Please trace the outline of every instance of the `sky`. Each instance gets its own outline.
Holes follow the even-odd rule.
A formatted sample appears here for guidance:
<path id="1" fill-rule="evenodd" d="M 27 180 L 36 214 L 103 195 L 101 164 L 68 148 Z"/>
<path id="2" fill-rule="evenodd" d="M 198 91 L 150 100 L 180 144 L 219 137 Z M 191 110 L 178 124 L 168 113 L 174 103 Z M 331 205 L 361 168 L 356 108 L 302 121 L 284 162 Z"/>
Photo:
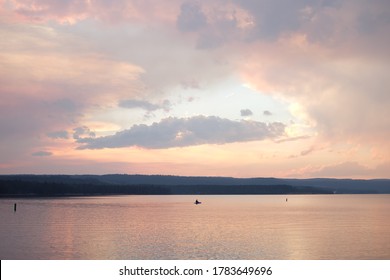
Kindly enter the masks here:
<path id="1" fill-rule="evenodd" d="M 160 174 L 196 176 L 269 177 L 296 178 L 328 177 L 341 178 L 390 178 L 390 2 L 386 0 L 224 0 L 203 1 L 183 0 L 162 1 L 150 0 L 61 0 L 0 0 L 0 174 Z"/>

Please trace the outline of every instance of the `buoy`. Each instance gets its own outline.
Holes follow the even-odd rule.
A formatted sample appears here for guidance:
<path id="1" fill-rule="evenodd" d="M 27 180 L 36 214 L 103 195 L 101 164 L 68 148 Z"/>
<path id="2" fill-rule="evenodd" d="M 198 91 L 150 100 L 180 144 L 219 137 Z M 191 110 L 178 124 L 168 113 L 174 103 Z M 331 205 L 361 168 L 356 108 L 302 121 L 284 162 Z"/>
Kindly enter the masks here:
<path id="1" fill-rule="evenodd" d="M 18 204 L 14 203 L 14 212 L 16 212 L 17 205 Z"/>

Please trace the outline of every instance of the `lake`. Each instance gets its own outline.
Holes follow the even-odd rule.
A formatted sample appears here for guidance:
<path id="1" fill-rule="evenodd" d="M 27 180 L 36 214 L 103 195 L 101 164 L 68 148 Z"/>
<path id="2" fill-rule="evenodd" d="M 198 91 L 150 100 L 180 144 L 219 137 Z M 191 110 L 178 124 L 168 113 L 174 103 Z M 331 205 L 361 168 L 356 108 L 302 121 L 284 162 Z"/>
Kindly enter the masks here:
<path id="1" fill-rule="evenodd" d="M 226 195 L 194 196 L 190 195 L 140 196 L 113 196 L 66 198 L 0 199 L 0 259 L 148 259 L 264 259 L 297 260 L 344 259 L 390 259 L 390 195 Z M 194 204 L 195 198 L 203 202 L 199 205 Z M 14 213 L 14 203 L 18 204 Z"/>

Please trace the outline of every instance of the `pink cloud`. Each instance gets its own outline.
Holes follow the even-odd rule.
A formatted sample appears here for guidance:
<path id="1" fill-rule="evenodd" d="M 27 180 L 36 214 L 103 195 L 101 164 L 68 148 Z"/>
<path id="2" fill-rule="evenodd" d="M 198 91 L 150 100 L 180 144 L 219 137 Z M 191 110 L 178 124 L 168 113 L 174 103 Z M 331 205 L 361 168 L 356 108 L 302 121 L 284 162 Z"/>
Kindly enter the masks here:
<path id="1" fill-rule="evenodd" d="M 138 79 L 143 72 L 142 68 L 134 64 L 115 60 L 103 55 L 79 48 L 77 38 L 57 33 L 53 28 L 42 26 L 31 26 L 15 24 L 11 29 L 8 25 L 3 25 L 0 29 L 1 34 L 10 40 L 5 40 L 0 49 L 0 109 L 1 113 L 0 124 L 0 147 L 1 161 L 7 162 L 12 159 L 22 158 L 32 153 L 34 149 L 45 150 L 47 145 L 51 145 L 58 140 L 49 139 L 46 135 L 54 131 L 71 131 L 80 124 L 86 116 L 99 107 L 116 106 L 118 99 L 129 98 L 137 95 L 142 84 Z M 71 140 L 60 143 L 68 145 Z M 76 46 L 73 50 L 70 46 Z"/>
<path id="2" fill-rule="evenodd" d="M 162 1 L 130 1 L 120 0 L 116 1 L 98 0 L 75 0 L 63 1 L 41 0 L 3 0 L 1 4 L 4 10 L 6 9 L 23 18 L 23 19 L 35 22 L 46 22 L 50 20 L 54 20 L 60 23 L 69 24 L 73 24 L 88 18 L 98 19 L 106 22 L 141 21 L 149 20 L 157 18 L 164 21 L 173 21 L 178 12 L 178 1 L 160 2 Z"/>
<path id="3" fill-rule="evenodd" d="M 389 7 L 386 1 L 343 1 L 336 5 L 322 5 L 325 1 L 291 1 L 287 4 L 275 1 L 197 1 L 145 1 L 71 0 L 67 1 L 31 0 L 0 0 L 0 33 L 4 39 L 0 47 L 0 126 L 1 166 L 5 166 L 17 154 L 22 158 L 36 151 L 53 151 L 53 157 L 38 158 L 43 163 L 76 147 L 72 137 L 65 137 L 76 128 L 95 123 L 103 123 L 114 128 L 110 133 L 125 129 L 123 123 L 114 124 L 105 118 L 104 109 L 110 108 L 114 111 L 120 100 L 144 100 L 154 105 L 157 100 L 168 100 L 172 92 L 178 89 L 198 92 L 197 100 L 202 98 L 201 93 L 212 94 L 211 87 L 229 77 L 240 77 L 242 83 L 249 84 L 263 94 L 269 94 L 291 104 L 290 113 L 296 122 L 287 127 L 288 137 L 270 145 L 276 151 L 268 172 L 280 165 L 285 175 L 292 167 L 283 165 L 294 147 L 294 162 L 304 175 L 322 171 L 337 174 L 337 170 L 366 174 L 382 174 L 374 168 L 389 159 L 390 117 L 389 112 L 390 96 L 387 91 L 390 86 L 388 46 L 390 42 L 389 31 Z M 329 154 L 314 147 L 322 147 L 323 143 L 330 146 L 342 144 L 359 146 L 363 150 L 376 149 L 375 158 L 368 167 L 360 165 L 368 156 Z M 256 175 L 259 161 L 253 161 L 252 172 L 230 168 L 228 172 L 245 172 Z M 317 167 L 305 169 L 306 163 L 298 160 L 303 157 Z M 131 119 L 128 115 L 119 116 L 114 113 L 113 119 Z M 62 132 L 63 137 L 47 137 L 51 133 Z M 210 172 L 200 164 L 192 168 Z M 309 145 L 302 144 L 309 136 L 311 141 Z M 169 111 L 176 104 L 171 104 L 164 113 Z M 272 110 L 272 119 L 279 115 Z M 282 145 L 285 150 L 277 152 Z M 129 120 L 129 127 L 135 123 Z"/>

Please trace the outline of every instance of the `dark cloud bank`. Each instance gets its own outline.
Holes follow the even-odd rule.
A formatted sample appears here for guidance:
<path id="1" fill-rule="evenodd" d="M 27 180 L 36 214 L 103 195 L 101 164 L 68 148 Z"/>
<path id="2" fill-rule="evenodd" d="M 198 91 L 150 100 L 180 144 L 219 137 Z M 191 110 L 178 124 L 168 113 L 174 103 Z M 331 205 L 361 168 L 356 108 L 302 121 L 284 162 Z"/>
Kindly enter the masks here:
<path id="1" fill-rule="evenodd" d="M 285 125 L 279 122 L 267 123 L 252 121 L 234 121 L 213 116 L 196 116 L 189 118 L 181 118 L 169 117 L 151 125 L 135 125 L 129 129 L 119 132 L 114 135 L 94 138 L 90 137 L 82 138 L 77 139 L 77 142 L 82 144 L 78 149 L 92 149 L 113 148 L 135 146 L 152 149 L 179 147 L 207 144 L 220 144 L 260 140 L 281 137 L 284 133 Z"/>

